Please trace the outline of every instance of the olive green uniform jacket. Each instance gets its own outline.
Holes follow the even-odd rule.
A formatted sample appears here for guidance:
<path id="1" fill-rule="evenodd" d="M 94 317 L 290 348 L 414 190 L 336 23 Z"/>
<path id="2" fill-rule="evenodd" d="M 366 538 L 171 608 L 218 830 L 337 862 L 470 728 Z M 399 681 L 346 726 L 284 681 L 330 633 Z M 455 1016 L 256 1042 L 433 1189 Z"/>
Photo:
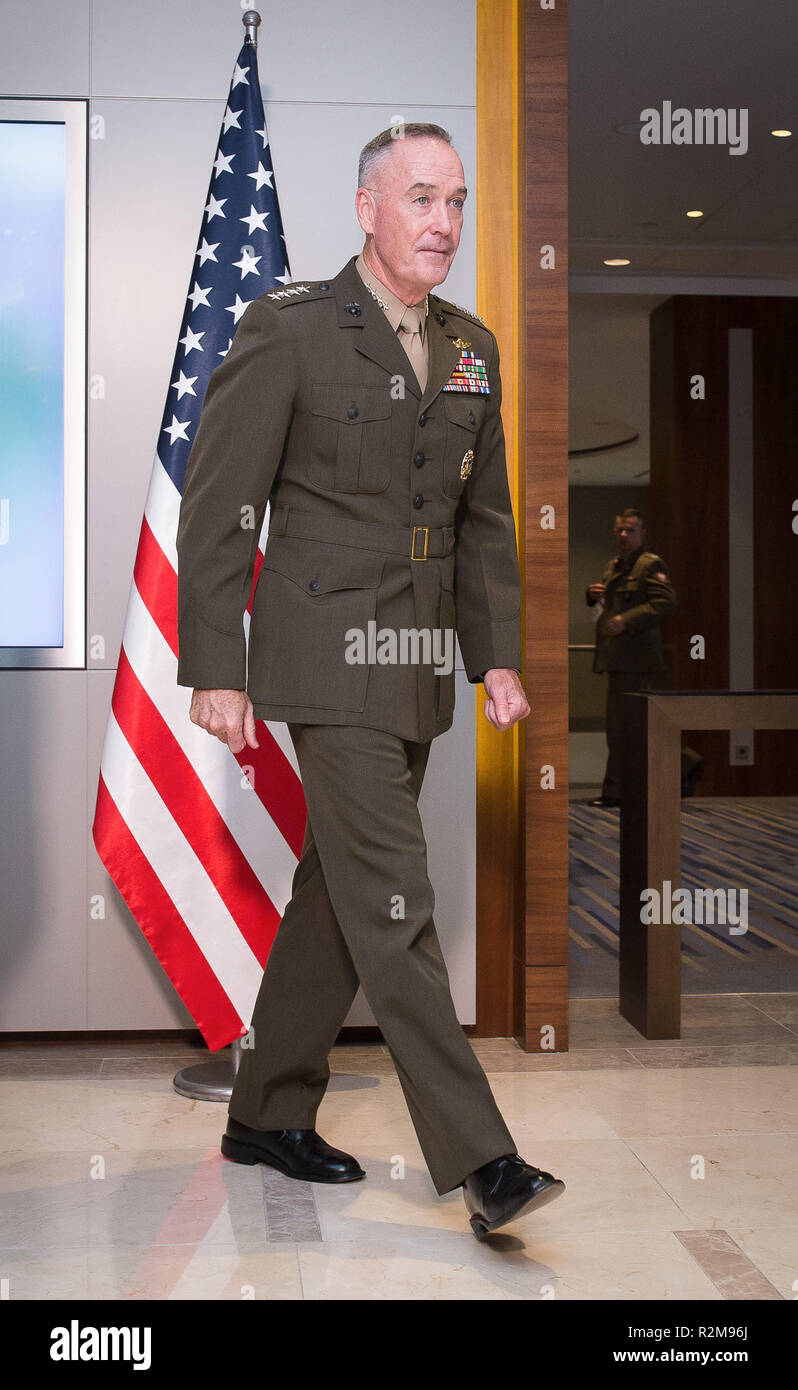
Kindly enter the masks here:
<path id="1" fill-rule="evenodd" d="M 664 668 L 660 634 L 660 620 L 677 608 L 676 596 L 664 561 L 657 555 L 640 548 L 624 560 L 617 556 L 606 567 L 602 580 L 605 586 L 604 609 L 598 620 L 593 665 L 594 672 L 650 672 Z M 626 625 L 620 634 L 613 635 L 606 631 L 609 618 L 621 614 Z M 588 604 L 593 607 L 593 600 L 586 594 Z"/>
<path id="2" fill-rule="evenodd" d="M 429 375 L 423 394 L 399 338 L 357 274 L 354 256 L 330 282 L 298 282 L 262 294 L 246 308 L 228 353 L 209 381 L 187 467 L 178 528 L 178 683 L 199 689 L 247 689 L 257 718 L 290 722 L 370 725 L 421 742 L 450 728 L 454 706 L 454 673 L 437 675 L 445 657 L 444 639 L 404 649 L 413 659 L 386 665 L 374 658 L 391 653 L 379 630 L 456 630 L 468 680 L 474 684 L 492 667 L 521 668 L 521 583 L 505 460 L 498 350 L 495 337 L 475 316 L 429 294 Z M 443 391 L 464 351 L 484 361 L 490 393 Z M 252 606 L 247 647 L 243 618 L 252 587 L 260 533 L 267 502 L 270 506 L 269 536 Z M 365 633 L 370 660 L 353 662 L 353 628 Z"/>

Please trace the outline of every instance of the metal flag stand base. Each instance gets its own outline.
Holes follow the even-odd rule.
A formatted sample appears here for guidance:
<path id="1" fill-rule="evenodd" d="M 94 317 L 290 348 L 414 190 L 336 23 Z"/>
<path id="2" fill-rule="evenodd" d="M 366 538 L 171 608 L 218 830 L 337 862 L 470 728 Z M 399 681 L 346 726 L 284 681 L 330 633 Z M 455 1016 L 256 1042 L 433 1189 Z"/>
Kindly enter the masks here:
<path id="1" fill-rule="evenodd" d="M 224 1054 L 199 1064 L 181 1069 L 173 1078 L 174 1089 L 180 1094 L 188 1098 L 207 1101 L 226 1102 L 230 1099 L 234 1080 L 239 1068 L 241 1056 L 241 1041 L 234 1038 L 228 1053 L 226 1048 Z"/>

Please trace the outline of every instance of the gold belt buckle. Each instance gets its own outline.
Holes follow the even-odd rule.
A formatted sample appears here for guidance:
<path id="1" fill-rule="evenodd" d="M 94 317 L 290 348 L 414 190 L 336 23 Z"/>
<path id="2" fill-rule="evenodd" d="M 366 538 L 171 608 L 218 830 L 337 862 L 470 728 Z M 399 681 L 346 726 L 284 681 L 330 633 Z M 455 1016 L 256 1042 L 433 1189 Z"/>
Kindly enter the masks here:
<path id="1" fill-rule="evenodd" d="M 429 531 L 431 529 L 427 526 L 414 526 L 411 547 L 411 559 L 416 560 L 426 560 L 427 556 Z M 416 535 L 419 531 L 424 533 L 424 545 L 423 554 L 419 555 L 416 554 Z"/>

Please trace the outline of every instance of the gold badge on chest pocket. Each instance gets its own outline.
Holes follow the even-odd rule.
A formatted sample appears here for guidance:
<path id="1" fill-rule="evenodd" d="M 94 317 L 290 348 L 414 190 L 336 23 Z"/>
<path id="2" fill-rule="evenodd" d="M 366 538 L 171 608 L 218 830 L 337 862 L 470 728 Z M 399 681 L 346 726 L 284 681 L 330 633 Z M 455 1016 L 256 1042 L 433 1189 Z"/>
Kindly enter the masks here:
<path id="1" fill-rule="evenodd" d="M 460 467 L 460 477 L 462 481 L 468 478 L 472 470 L 472 466 L 475 455 L 473 450 L 469 449 L 464 455 Z"/>

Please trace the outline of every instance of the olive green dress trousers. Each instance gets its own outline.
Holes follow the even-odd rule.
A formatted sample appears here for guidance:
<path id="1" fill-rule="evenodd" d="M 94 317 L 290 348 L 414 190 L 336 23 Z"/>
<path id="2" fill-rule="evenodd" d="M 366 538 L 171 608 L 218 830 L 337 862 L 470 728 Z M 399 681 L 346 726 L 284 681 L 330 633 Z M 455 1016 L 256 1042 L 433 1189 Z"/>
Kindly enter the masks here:
<path id="1" fill-rule="evenodd" d="M 395 1065 L 424 1158 L 439 1196 L 459 1186 L 474 1169 L 517 1148 L 496 1104 L 487 1079 L 459 1023 L 433 919 L 434 895 L 427 873 L 426 844 L 417 804 L 431 743 L 412 742 L 371 727 L 289 723 L 308 811 L 305 839 L 288 903 L 271 949 L 251 1021 L 252 1047 L 243 1047 L 228 1111 L 233 1118 L 255 1129 L 316 1128 L 316 1113 L 330 1079 L 328 1057 L 360 983 Z"/>

